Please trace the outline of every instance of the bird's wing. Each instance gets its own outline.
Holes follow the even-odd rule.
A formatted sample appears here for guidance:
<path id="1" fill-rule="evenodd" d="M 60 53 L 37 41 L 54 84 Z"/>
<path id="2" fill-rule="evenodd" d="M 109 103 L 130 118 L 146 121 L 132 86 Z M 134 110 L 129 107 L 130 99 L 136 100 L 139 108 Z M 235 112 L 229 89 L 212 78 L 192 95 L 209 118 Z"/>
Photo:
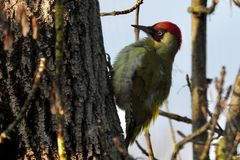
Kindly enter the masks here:
<path id="1" fill-rule="evenodd" d="M 131 97 L 132 89 L 133 85 L 132 78 L 135 73 L 135 72 L 142 64 L 142 60 L 147 50 L 143 47 L 137 47 L 133 45 L 130 45 L 122 50 L 117 58 L 114 64 L 114 70 L 113 85 L 117 103 L 120 108 L 125 109 L 130 108 L 129 105 L 131 105 Z"/>
<path id="2" fill-rule="evenodd" d="M 136 71 L 132 79 L 133 81 L 133 85 L 132 94 L 133 102 L 132 109 L 135 114 L 136 115 L 133 115 L 135 118 L 139 123 L 144 123 L 140 121 L 145 121 L 147 120 L 143 117 L 139 117 L 138 115 L 143 115 L 147 117 L 151 117 L 153 112 L 152 107 L 159 104 L 159 103 L 164 97 L 160 97 L 160 89 L 165 85 L 163 81 L 165 76 L 159 71 L 164 70 L 161 67 L 161 59 L 155 54 L 149 55 L 152 53 L 149 53 L 149 54 L 145 56 L 141 66 Z M 142 120 L 138 120 L 138 118 L 140 119 Z"/>
<path id="3" fill-rule="evenodd" d="M 165 68 L 163 67 L 161 58 L 156 55 L 157 54 L 150 55 L 150 53 L 144 57 L 141 67 L 137 68 L 132 78 L 133 83 L 131 95 L 132 99 L 132 103 L 131 107 L 132 111 L 126 115 L 126 130 L 127 134 L 126 143 L 133 143 L 136 137 L 140 132 L 145 130 L 149 128 L 151 121 L 155 120 L 158 115 L 159 107 L 168 95 L 171 81 L 170 73 L 166 72 Z"/>

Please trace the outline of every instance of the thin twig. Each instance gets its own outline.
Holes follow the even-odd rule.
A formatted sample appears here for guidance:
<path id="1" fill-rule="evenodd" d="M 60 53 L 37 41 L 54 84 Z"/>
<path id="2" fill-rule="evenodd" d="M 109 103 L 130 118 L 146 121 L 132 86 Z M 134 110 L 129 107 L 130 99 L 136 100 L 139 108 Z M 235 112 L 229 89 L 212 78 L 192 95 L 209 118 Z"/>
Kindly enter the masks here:
<path id="1" fill-rule="evenodd" d="M 165 111 L 160 110 L 159 113 L 159 115 L 172 119 L 177 121 L 182 122 L 189 124 L 192 124 L 192 119 L 191 119 L 187 117 L 183 117 L 179 115 L 171 113 L 163 112 Z M 222 128 L 215 128 L 215 132 L 219 134 L 219 136 L 223 135 L 224 132 Z M 209 114 L 211 114 L 210 116 L 212 117 L 211 111 Z"/>
<path id="2" fill-rule="evenodd" d="M 177 131 L 177 132 L 179 135 L 180 136 L 183 138 L 184 138 L 188 137 L 182 132 L 178 130 Z M 195 141 L 193 142 L 197 144 L 204 145 L 205 143 L 206 142 Z M 211 140 L 217 139 L 219 138 L 216 138 L 218 137 L 214 138 Z M 216 146 L 218 144 L 212 144 L 210 145 L 215 145 Z"/>
<path id="3" fill-rule="evenodd" d="M 26 113 L 29 109 L 31 101 L 36 91 L 39 86 L 41 78 L 45 69 L 45 65 L 46 59 L 44 58 L 40 58 L 39 66 L 36 72 L 35 79 L 34 77 L 34 82 L 32 88 L 32 89 L 28 95 L 27 99 L 25 100 L 24 104 L 19 113 L 15 119 L 7 128 L 7 129 L 0 134 L 0 145 L 3 141 L 3 140 L 7 138 L 10 139 L 9 136 L 10 132 L 12 132 L 18 124 L 23 118 L 26 114 Z"/>
<path id="4" fill-rule="evenodd" d="M 176 144 L 176 139 L 173 126 L 172 122 L 170 118 L 168 118 L 170 129 L 172 142 L 174 147 Z M 167 112 L 169 112 L 168 102 L 166 100 L 164 104 L 166 105 L 164 105 Z"/>
<path id="5" fill-rule="evenodd" d="M 230 0 L 230 2 L 233 1 L 236 6 L 240 7 L 240 1 L 238 0 Z"/>
<path id="6" fill-rule="evenodd" d="M 209 128 L 210 124 L 208 123 L 206 123 L 206 124 L 202 126 L 202 127 L 195 131 L 190 135 L 185 138 L 179 142 L 177 144 L 174 149 L 173 153 L 172 154 L 171 160 L 176 160 L 177 155 L 181 148 L 187 143 L 191 141 L 195 138 L 202 134 Z"/>
<path id="7" fill-rule="evenodd" d="M 220 80 L 215 79 L 217 80 L 215 81 L 216 85 L 216 88 L 218 92 L 217 98 L 217 102 L 215 108 L 215 113 L 212 117 L 210 121 L 211 122 L 210 131 L 210 132 L 207 139 L 206 143 L 205 143 L 203 151 L 200 157 L 201 160 L 205 160 L 207 155 L 208 155 L 209 150 L 212 140 L 213 137 L 215 132 L 214 131 L 215 128 L 218 123 L 217 123 L 220 113 L 221 115 L 222 108 L 221 103 L 222 99 L 222 95 L 223 91 L 224 81 L 226 73 L 225 67 L 222 67 L 222 69 L 220 75 Z"/>
<path id="8" fill-rule="evenodd" d="M 139 25 L 139 17 L 140 7 L 139 5 L 136 9 L 135 16 L 135 25 Z M 139 29 L 135 27 L 134 26 L 135 37 L 135 41 L 138 41 L 139 39 Z"/>
<path id="9" fill-rule="evenodd" d="M 222 103 L 224 104 L 222 104 L 224 109 L 227 107 L 227 100 L 229 99 L 231 91 L 232 91 L 232 87 L 231 84 L 228 88 L 225 96 Z"/>
<path id="10" fill-rule="evenodd" d="M 149 159 L 150 160 L 154 160 L 154 155 L 151 142 L 150 135 L 149 131 L 146 131 L 145 133 L 145 137 L 147 145 L 147 149 L 148 153 L 149 157 L 148 155 Z"/>
<path id="11" fill-rule="evenodd" d="M 240 105 L 240 70 L 239 70 L 236 76 L 236 78 L 233 86 L 233 90 L 230 103 L 230 107 L 228 112 L 226 125 L 225 130 L 224 138 L 223 140 L 223 144 L 220 149 L 221 149 L 222 154 L 226 160 L 229 160 L 226 158 L 231 158 L 234 151 L 234 154 L 237 150 L 237 147 L 233 145 L 236 141 L 236 138 L 239 131 L 239 123 L 240 109 L 239 111 Z"/>
<path id="12" fill-rule="evenodd" d="M 215 132 L 217 132 L 219 137 L 222 135 L 223 135 L 224 131 L 221 126 L 220 126 L 218 122 L 216 122 L 217 129 L 215 126 Z M 212 114 L 208 108 L 207 107 L 207 112 L 208 114 L 211 118 L 212 119 L 214 115 Z"/>
<path id="13" fill-rule="evenodd" d="M 128 9 L 120 11 L 105 12 L 100 13 L 100 16 L 114 16 L 118 15 L 127 14 L 133 11 L 139 7 L 143 2 L 143 0 L 137 0 L 137 3 L 132 7 Z"/>
<path id="14" fill-rule="evenodd" d="M 205 160 L 207 155 L 208 155 L 210 147 L 212 140 L 213 137 L 215 132 L 214 133 L 215 126 L 216 128 L 217 121 L 219 117 L 219 114 L 221 113 L 217 113 L 213 115 L 211 119 L 211 123 L 212 123 L 210 126 L 210 131 L 206 142 L 205 143 L 202 154 L 201 153 L 200 160 Z"/>
<path id="15" fill-rule="evenodd" d="M 191 94 L 192 92 L 192 87 L 190 79 L 188 74 L 186 74 L 186 77 L 187 85 L 190 91 Z"/>
<path id="16" fill-rule="evenodd" d="M 162 116 L 175 120 L 180 122 L 184 122 L 190 124 L 192 123 L 192 120 L 190 118 L 181 116 L 176 114 L 165 112 L 161 110 L 159 112 L 160 117 L 161 116 Z"/>
<path id="17" fill-rule="evenodd" d="M 177 129 L 177 133 L 183 138 L 186 138 L 186 136 L 182 131 L 178 130 Z"/>
<path id="18" fill-rule="evenodd" d="M 149 156 L 147 151 L 143 148 L 137 140 L 135 142 L 137 146 L 141 151 L 142 153 L 148 157 Z"/>
<path id="19" fill-rule="evenodd" d="M 174 148 L 176 145 L 176 139 L 174 131 L 174 128 L 172 122 L 170 118 L 168 118 L 170 128 L 171 138 L 173 146 Z M 166 105 L 164 105 L 166 109 L 167 112 L 169 112 L 168 101 L 164 101 L 166 102 L 164 104 Z M 179 160 L 181 160 L 181 158 L 180 153 L 178 157 L 179 157 Z"/>
<path id="20" fill-rule="evenodd" d="M 137 140 L 135 141 L 137 146 L 141 151 L 142 153 L 148 157 L 149 157 L 149 155 L 147 151 L 140 145 L 140 144 Z M 154 157 L 154 160 L 158 160 L 158 159 Z"/>

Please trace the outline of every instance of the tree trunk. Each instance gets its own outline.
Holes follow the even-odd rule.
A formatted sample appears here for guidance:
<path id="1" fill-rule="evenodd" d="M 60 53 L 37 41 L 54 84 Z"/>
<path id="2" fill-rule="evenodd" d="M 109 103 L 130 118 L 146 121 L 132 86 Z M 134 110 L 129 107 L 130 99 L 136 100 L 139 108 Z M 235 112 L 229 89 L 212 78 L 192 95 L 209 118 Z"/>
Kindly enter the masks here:
<path id="1" fill-rule="evenodd" d="M 200 14 L 193 13 L 192 16 L 192 119 L 193 123 L 192 130 L 193 132 L 198 129 L 206 123 L 206 114 L 207 114 L 206 110 L 207 104 L 206 91 L 207 87 L 206 78 L 206 14 Z M 206 141 L 207 137 L 207 133 L 205 133 L 200 136 L 196 138 L 196 139 L 193 143 L 193 159 L 196 160 L 200 159 L 200 156 L 204 147 L 204 142 Z M 205 8 L 207 4 L 207 0 L 192 0 L 192 7 L 200 6 Z"/>
<path id="2" fill-rule="evenodd" d="M 108 71 L 103 42 L 99 12 L 98 0 L 75 0 L 73 1 L 65 1 L 64 6 L 65 10 L 64 17 L 65 22 L 64 27 L 64 42 L 63 46 L 64 52 L 63 70 L 61 82 L 62 96 L 62 101 L 64 108 L 65 121 L 64 124 L 64 133 L 65 143 L 68 159 L 120 159 L 121 157 L 116 147 L 114 147 L 113 138 L 117 136 L 123 142 L 123 135 L 113 98 L 111 87 L 111 82 Z M 54 19 L 54 6 L 55 2 L 52 0 L 37 0 L 27 1 L 21 0 L 26 9 L 29 20 L 34 15 L 37 19 L 39 30 L 39 38 L 36 40 L 31 39 L 32 29 L 27 37 L 22 37 L 20 25 L 16 23 L 17 10 L 18 4 L 13 0 L 3 0 L 5 14 L 11 25 L 11 29 L 14 36 L 13 52 L 9 53 L 3 50 L 3 43 L 0 44 L 0 131 L 6 129 L 7 125 L 12 122 L 17 115 L 32 87 L 34 73 L 36 69 L 39 57 L 44 56 L 47 60 L 47 66 L 48 72 L 54 73 L 55 68 L 54 45 L 55 40 Z M 18 126 L 16 131 L 11 134 L 11 139 L 0 145 L 0 157 L 9 157 L 9 159 L 42 159 L 58 159 L 57 153 L 56 118 L 51 112 L 50 107 L 50 90 L 52 85 L 49 77 L 46 73 L 42 78 L 40 86 L 36 93 L 24 118 Z"/>

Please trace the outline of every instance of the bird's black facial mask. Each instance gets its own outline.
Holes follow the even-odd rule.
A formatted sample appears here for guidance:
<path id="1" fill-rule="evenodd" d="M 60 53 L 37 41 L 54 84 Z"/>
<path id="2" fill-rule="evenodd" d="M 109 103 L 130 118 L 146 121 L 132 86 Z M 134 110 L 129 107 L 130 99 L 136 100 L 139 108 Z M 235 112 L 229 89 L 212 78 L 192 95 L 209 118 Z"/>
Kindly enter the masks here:
<path id="1" fill-rule="evenodd" d="M 154 30 L 154 33 L 151 35 L 154 40 L 160 42 L 166 32 L 165 30 L 161 29 L 157 31 Z"/>

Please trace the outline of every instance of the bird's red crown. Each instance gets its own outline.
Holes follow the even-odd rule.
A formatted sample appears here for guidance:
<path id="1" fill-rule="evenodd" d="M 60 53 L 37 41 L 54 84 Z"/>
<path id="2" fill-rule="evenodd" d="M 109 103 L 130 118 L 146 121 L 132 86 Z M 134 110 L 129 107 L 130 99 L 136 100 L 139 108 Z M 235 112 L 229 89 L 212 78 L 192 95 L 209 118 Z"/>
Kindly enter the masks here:
<path id="1" fill-rule="evenodd" d="M 157 31 L 161 29 L 165 30 L 169 32 L 177 37 L 179 41 L 179 49 L 181 46 L 182 40 L 182 36 L 181 31 L 177 25 L 173 23 L 168 21 L 163 21 L 165 22 L 160 22 L 153 25 L 152 28 Z"/>

